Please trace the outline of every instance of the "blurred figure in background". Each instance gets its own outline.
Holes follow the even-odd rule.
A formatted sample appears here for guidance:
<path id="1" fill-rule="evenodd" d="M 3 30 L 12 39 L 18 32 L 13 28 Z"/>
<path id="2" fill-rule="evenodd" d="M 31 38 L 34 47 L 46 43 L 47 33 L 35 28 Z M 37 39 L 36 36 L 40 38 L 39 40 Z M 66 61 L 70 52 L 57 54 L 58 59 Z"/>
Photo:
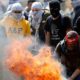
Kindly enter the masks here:
<path id="1" fill-rule="evenodd" d="M 24 19 L 23 15 L 22 14 L 23 8 L 21 4 L 19 3 L 14 3 L 10 11 L 7 12 L 2 20 L 1 19 L 0 25 L 4 27 L 5 29 L 6 34 L 4 34 L 8 37 L 16 37 L 17 38 L 21 36 L 29 36 L 30 34 L 30 25 L 28 21 Z"/>
<path id="2" fill-rule="evenodd" d="M 26 20 L 28 20 L 29 10 L 30 12 L 31 8 L 32 3 L 36 1 L 37 0 L 28 0 L 27 5 L 23 12 L 24 15 Z"/>
<path id="3" fill-rule="evenodd" d="M 72 5 L 74 9 L 72 17 L 73 21 L 73 25 L 75 29 L 76 26 L 76 21 L 77 19 L 80 15 L 80 0 L 72 0 Z"/>
<path id="4" fill-rule="evenodd" d="M 0 19 L 2 19 L 3 15 L 6 11 L 6 7 L 8 6 L 8 0 L 7 2 L 6 0 L 4 5 L 4 1 L 2 1 L 0 0 Z"/>
<path id="5" fill-rule="evenodd" d="M 76 32 L 77 30 L 77 32 L 80 36 L 80 0 L 72 0 L 72 4 L 74 8 L 73 15 L 72 20 L 73 18 L 73 27 Z"/>
<path id="6" fill-rule="evenodd" d="M 79 16 L 76 21 L 76 23 L 74 29 L 80 36 L 80 16 Z"/>
<path id="7" fill-rule="evenodd" d="M 66 15 L 72 18 L 73 10 L 74 10 L 72 5 L 72 1 L 70 0 L 66 0 L 65 2 L 65 6 L 64 15 Z"/>
<path id="8" fill-rule="evenodd" d="M 43 3 L 43 9 L 48 9 L 49 11 L 49 1 L 51 0 L 44 0 Z"/>

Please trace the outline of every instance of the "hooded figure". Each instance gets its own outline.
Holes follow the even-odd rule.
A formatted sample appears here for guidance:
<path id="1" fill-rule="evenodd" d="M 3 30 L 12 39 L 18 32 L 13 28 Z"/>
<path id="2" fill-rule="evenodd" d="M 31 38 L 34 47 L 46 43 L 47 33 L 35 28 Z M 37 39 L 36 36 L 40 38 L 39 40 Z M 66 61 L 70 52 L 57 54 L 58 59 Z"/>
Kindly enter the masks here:
<path id="1" fill-rule="evenodd" d="M 31 10 L 29 16 L 29 20 L 32 26 L 32 27 L 36 29 L 37 28 L 39 28 L 41 20 L 42 20 L 42 16 L 43 12 L 42 10 L 42 6 L 40 2 L 34 2 L 31 7 Z"/>
<path id="2" fill-rule="evenodd" d="M 19 3 L 15 3 L 12 5 L 11 12 L 13 17 L 18 20 L 22 18 L 23 15 L 22 14 L 23 8 L 21 4 Z"/>
<path id="3" fill-rule="evenodd" d="M 58 17 L 60 14 L 59 10 L 60 12 L 60 2 L 58 1 L 52 1 L 49 3 L 50 11 L 50 12 L 53 17 L 54 18 Z"/>
<path id="4" fill-rule="evenodd" d="M 30 25 L 28 21 L 24 19 L 23 15 L 22 14 L 23 8 L 21 4 L 19 3 L 14 3 L 12 6 L 10 11 L 7 11 L 5 15 L 0 24 L 5 27 L 6 35 L 6 36 L 13 37 L 19 37 L 19 34 L 21 38 L 21 36 L 25 36 L 29 34 L 30 34 Z"/>
<path id="5" fill-rule="evenodd" d="M 75 31 L 72 30 L 72 31 L 67 32 L 67 33 L 64 38 L 64 39 L 60 41 L 57 45 L 55 49 L 56 52 L 55 52 L 58 56 L 58 58 L 63 65 L 65 66 L 66 74 L 68 78 L 68 80 L 80 80 L 80 44 L 79 40 L 80 40 L 79 34 Z"/>

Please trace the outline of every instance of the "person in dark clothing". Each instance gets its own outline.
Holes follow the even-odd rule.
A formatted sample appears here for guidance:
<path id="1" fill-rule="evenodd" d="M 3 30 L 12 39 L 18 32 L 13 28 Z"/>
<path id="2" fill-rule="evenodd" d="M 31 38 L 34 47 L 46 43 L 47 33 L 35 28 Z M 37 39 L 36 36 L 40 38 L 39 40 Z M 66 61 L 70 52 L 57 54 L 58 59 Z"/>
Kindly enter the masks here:
<path id="1" fill-rule="evenodd" d="M 76 21 L 77 19 L 80 15 L 80 0 L 71 0 L 72 5 L 73 7 L 73 11 L 71 15 L 72 15 L 73 25 L 73 27 L 76 27 Z"/>
<path id="2" fill-rule="evenodd" d="M 65 35 L 68 30 L 72 29 L 71 25 L 72 27 L 71 23 L 71 19 L 70 18 L 66 16 L 67 17 L 63 17 L 60 13 L 60 2 L 58 1 L 52 1 L 49 3 L 50 11 L 51 15 L 47 18 L 45 25 L 45 30 L 44 28 L 45 32 L 45 36 L 46 40 L 45 43 L 51 46 L 55 47 L 59 41 L 63 39 Z"/>
<path id="3" fill-rule="evenodd" d="M 28 20 L 29 10 L 30 12 L 32 3 L 36 1 L 37 0 L 28 0 L 26 8 L 25 8 L 23 13 L 25 17 L 26 20 Z"/>
<path id="4" fill-rule="evenodd" d="M 60 41 L 57 45 L 55 49 L 55 53 L 57 54 L 59 59 L 61 62 L 66 68 L 66 72 L 68 79 L 69 80 L 80 80 L 80 44 L 79 40 L 80 38 L 77 32 L 72 30 L 70 31 L 66 34 L 66 35 L 63 40 Z"/>
<path id="5" fill-rule="evenodd" d="M 80 27 L 79 29 L 80 24 L 79 21 L 80 23 L 80 0 L 72 0 L 72 4 L 74 9 L 73 12 L 72 18 L 73 22 L 73 27 L 75 31 L 77 31 L 78 34 L 80 34 Z"/>
<path id="6" fill-rule="evenodd" d="M 77 32 L 80 36 L 80 16 L 79 16 L 76 21 L 76 27 L 74 27 L 74 30 L 77 31 Z"/>
<path id="7" fill-rule="evenodd" d="M 76 25 L 76 21 L 80 15 L 80 5 L 79 5 L 75 7 L 74 10 L 74 14 L 75 14 L 73 18 L 73 26 L 75 29 Z"/>

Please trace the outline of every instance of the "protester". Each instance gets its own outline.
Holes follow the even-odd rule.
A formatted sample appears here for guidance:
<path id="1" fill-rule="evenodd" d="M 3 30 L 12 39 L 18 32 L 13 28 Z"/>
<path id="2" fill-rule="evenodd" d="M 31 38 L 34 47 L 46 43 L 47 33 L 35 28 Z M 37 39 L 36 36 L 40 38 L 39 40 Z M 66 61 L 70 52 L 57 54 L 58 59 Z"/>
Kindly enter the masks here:
<path id="1" fill-rule="evenodd" d="M 37 0 L 28 0 L 27 5 L 24 10 L 23 13 L 25 17 L 26 20 L 28 20 L 29 10 L 30 12 L 32 3 L 36 1 Z"/>
<path id="2" fill-rule="evenodd" d="M 72 1 L 72 5 L 74 9 L 73 12 L 72 16 L 73 24 L 74 29 L 76 26 L 76 21 L 77 19 L 80 15 L 80 0 L 70 0 Z"/>
<path id="3" fill-rule="evenodd" d="M 50 11 L 51 14 L 48 18 L 45 25 L 45 35 L 46 39 L 45 43 L 48 45 L 53 46 L 51 47 L 55 47 L 59 41 L 63 39 L 65 35 L 68 30 L 72 29 L 71 25 L 72 27 L 71 23 L 71 19 L 68 17 L 63 17 L 60 13 L 60 2 L 58 1 L 54 1 L 56 0 L 52 1 L 49 3 Z"/>
<path id="4" fill-rule="evenodd" d="M 77 32 L 72 30 L 68 32 L 64 38 L 64 39 L 59 42 L 56 47 L 55 52 L 58 56 L 58 57 L 61 62 L 65 67 L 66 68 L 66 72 L 68 79 L 69 80 L 80 80 L 80 44 L 79 40 L 80 38 Z"/>
<path id="5" fill-rule="evenodd" d="M 39 40 L 42 42 L 44 42 L 45 39 L 44 28 L 45 21 L 49 14 L 50 13 L 45 13 L 43 9 L 42 11 L 42 4 L 39 2 L 34 2 L 32 5 L 31 10 L 29 16 L 29 20 L 31 24 L 32 31 L 32 35 L 36 35 L 35 34 L 39 35 Z M 36 34 L 36 32 L 37 32 L 37 33 Z"/>
<path id="6" fill-rule="evenodd" d="M 14 37 L 25 36 L 29 36 L 31 32 L 30 31 L 30 25 L 28 21 L 24 19 L 23 15 L 22 14 L 23 8 L 21 4 L 19 3 L 14 3 L 10 11 L 6 12 L 5 16 L 4 17 L 0 22 L 0 25 L 4 27 L 5 28 L 6 36 L 9 37 Z"/>

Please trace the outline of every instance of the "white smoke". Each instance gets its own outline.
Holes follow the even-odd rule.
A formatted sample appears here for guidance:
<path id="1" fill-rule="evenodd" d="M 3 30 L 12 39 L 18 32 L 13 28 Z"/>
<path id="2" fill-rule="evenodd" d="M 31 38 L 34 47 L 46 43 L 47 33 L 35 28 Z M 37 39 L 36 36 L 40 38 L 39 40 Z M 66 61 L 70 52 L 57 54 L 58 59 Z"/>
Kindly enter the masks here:
<path id="1" fill-rule="evenodd" d="M 10 0 L 0 0 L 0 4 L 1 2 L 4 6 L 8 5 L 9 1 Z"/>
<path id="2" fill-rule="evenodd" d="M 9 1 L 10 0 L 0 0 L 0 19 L 3 19 L 1 18 L 5 15 L 4 14 L 6 11 Z"/>
<path id="3" fill-rule="evenodd" d="M 0 80 L 20 80 L 18 76 L 14 75 L 13 73 L 8 70 L 8 68 L 6 68 L 4 61 L 5 61 L 6 53 L 5 54 L 6 47 L 10 42 L 11 41 L 6 38 L 4 38 L 0 37 Z"/>
<path id="4" fill-rule="evenodd" d="M 9 71 L 8 70 L 4 64 L 4 58 L 6 57 L 5 54 L 6 56 L 5 51 L 5 46 L 8 45 L 9 40 L 4 36 L 4 28 L 3 30 L 2 26 L 0 26 L 0 80 L 19 80 L 19 78 L 15 75 L 13 74 Z M 3 18 L 7 8 L 9 1 L 10 0 L 0 0 L 0 20 Z"/>

